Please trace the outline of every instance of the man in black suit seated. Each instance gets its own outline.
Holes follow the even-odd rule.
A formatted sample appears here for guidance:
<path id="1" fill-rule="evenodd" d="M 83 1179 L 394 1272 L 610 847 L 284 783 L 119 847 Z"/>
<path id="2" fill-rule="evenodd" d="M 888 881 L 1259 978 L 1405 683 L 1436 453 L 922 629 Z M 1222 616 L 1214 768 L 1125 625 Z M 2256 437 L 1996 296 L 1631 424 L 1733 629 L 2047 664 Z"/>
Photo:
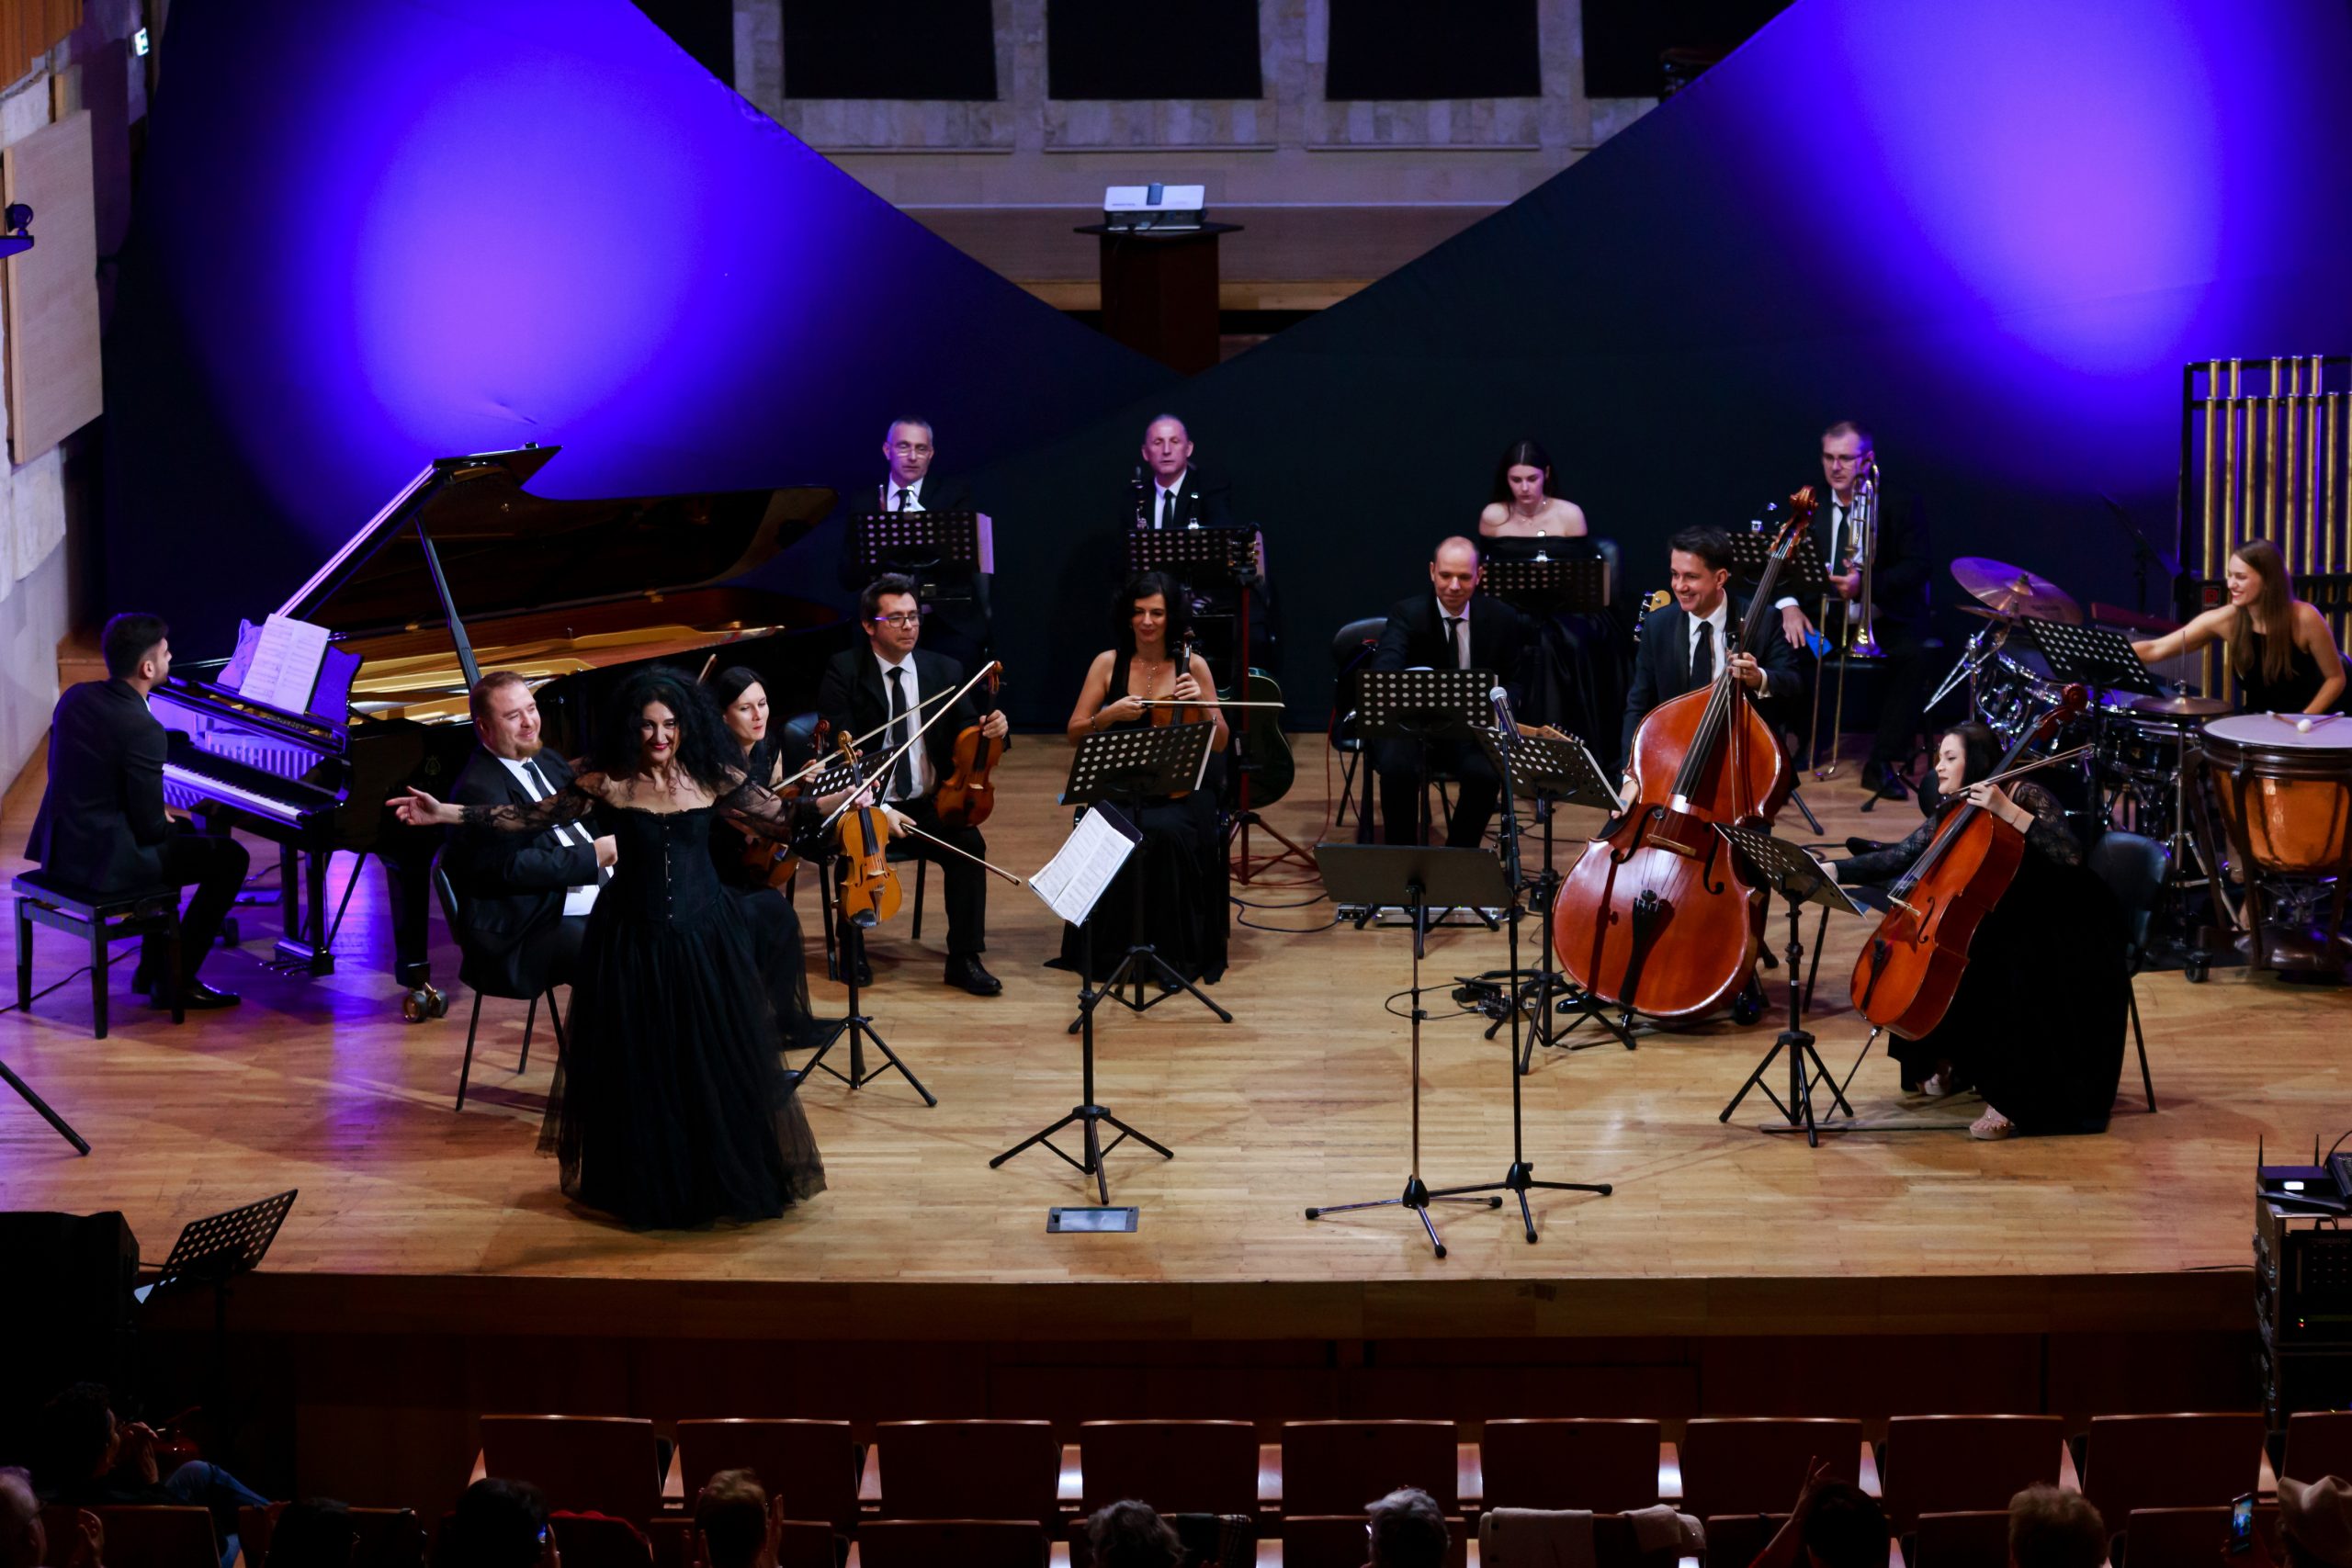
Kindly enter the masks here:
<path id="1" fill-rule="evenodd" d="M 1163 412 L 1148 424 L 1141 451 L 1144 461 L 1134 484 L 1134 528 L 1148 531 L 1178 531 L 1195 527 L 1248 526 L 1233 507 L 1230 484 L 1193 467 L 1193 443 L 1182 420 Z M 1194 627 L 1202 632 L 1202 649 L 1221 686 L 1236 684 L 1245 672 L 1238 668 L 1238 638 L 1227 629 L 1236 615 L 1238 588 L 1250 592 L 1250 664 L 1271 667 L 1275 660 L 1271 584 L 1265 571 L 1263 531 L 1254 529 L 1258 558 L 1244 562 L 1231 578 L 1214 573 L 1191 581 L 1187 568 L 1168 569 L 1193 591 Z"/>
<path id="2" fill-rule="evenodd" d="M 888 757 L 940 709 L 938 705 L 917 713 L 925 698 L 944 697 L 965 684 L 966 671 L 956 660 L 917 647 L 923 628 L 911 579 L 888 573 L 867 586 L 859 604 L 866 642 L 830 660 L 820 683 L 817 707 L 837 733 L 858 737 L 886 726 L 880 756 Z M 974 857 L 986 855 L 986 841 L 975 828 L 948 826 L 934 805 L 937 784 L 953 771 L 955 739 L 966 728 L 978 724 L 987 737 L 1003 737 L 1009 728 L 1001 711 L 983 712 L 972 694 L 967 693 L 879 782 L 881 801 L 918 828 Z M 910 852 L 939 867 L 947 918 L 946 983 L 984 998 L 999 995 L 1003 987 L 983 965 L 988 874 L 978 863 L 910 834 L 903 840 Z"/>
<path id="3" fill-rule="evenodd" d="M 1148 483 L 1140 483 L 1136 527 L 1154 531 L 1235 525 L 1229 483 L 1203 474 L 1191 465 L 1194 447 L 1184 422 L 1171 414 L 1160 414 L 1147 426 L 1141 451 Z"/>
<path id="4" fill-rule="evenodd" d="M 1873 743 L 1861 774 L 1864 785 L 1892 799 L 1906 794 L 1901 773 L 1923 723 L 1922 676 L 1929 561 L 1918 518 L 1907 494 L 1880 491 L 1876 493 L 1875 547 L 1871 554 L 1871 629 L 1885 656 L 1879 664 L 1880 701 Z M 1851 514 L 1861 482 L 1874 469 L 1875 457 L 1871 434 L 1853 421 L 1843 419 L 1823 433 L 1820 457 L 1828 495 L 1815 515 L 1811 532 L 1836 593 L 1823 632 L 1836 644 L 1845 640 L 1847 616 L 1859 613 L 1862 577 L 1857 533 Z M 1792 649 L 1804 649 L 1812 623 L 1795 596 L 1778 598 L 1783 637 Z M 1825 664 L 1819 678 L 1835 678 Z"/>
<path id="5" fill-rule="evenodd" d="M 972 492 L 965 483 L 931 473 L 936 451 L 933 428 L 927 420 L 899 417 L 888 425 L 883 450 L 887 467 L 885 479 L 870 491 L 856 486 L 845 491 L 845 510 L 854 516 L 868 513 L 978 513 Z M 984 659 L 991 642 L 990 595 L 992 574 L 975 571 L 967 586 L 942 578 L 951 588 L 968 586 L 969 598 L 944 597 L 928 614 L 926 629 L 935 650 L 972 665 Z M 859 592 L 873 574 L 857 558 L 856 528 L 853 524 L 842 530 L 837 578 L 842 588 Z"/>
<path id="6" fill-rule="evenodd" d="M 1491 673 L 1518 700 L 1530 631 L 1524 618 L 1509 604 L 1476 592 L 1482 566 L 1476 544 L 1464 536 L 1452 536 L 1438 545 L 1429 567 L 1430 591 L 1393 604 L 1369 668 L 1379 671 L 1421 668 L 1479 670 Z M 1433 739 L 1427 747 L 1428 765 L 1458 780 L 1446 843 L 1453 848 L 1480 845 L 1500 794 L 1500 782 L 1492 762 L 1475 739 Z M 1386 843 L 1419 843 L 1426 786 L 1421 743 L 1393 736 L 1372 742 L 1370 761 L 1380 780 L 1380 808 Z M 1483 711 L 1473 717 L 1490 723 Z"/>
<path id="7" fill-rule="evenodd" d="M 1735 638 L 1748 607 L 1747 599 L 1728 592 L 1732 554 L 1729 538 L 1718 528 L 1693 527 L 1678 532 L 1669 541 L 1669 584 L 1675 602 L 1649 613 L 1641 622 L 1639 648 L 1623 725 L 1621 754 L 1630 761 L 1634 738 L 1643 718 L 1663 701 L 1704 687 L 1722 669 L 1726 638 Z M 1777 705 L 1780 714 L 1792 713 L 1804 689 L 1804 669 L 1797 652 L 1782 637 L 1759 636 L 1760 650 L 1737 650 L 1730 656 L 1730 671 L 1754 699 Z"/>
<path id="8" fill-rule="evenodd" d="M 52 715 L 47 784 L 25 853 L 55 877 L 97 893 L 118 893 L 163 885 L 196 888 L 181 917 L 180 1001 L 190 1010 L 235 1005 L 237 995 L 205 985 L 197 977 L 250 866 L 248 852 L 231 838 L 196 833 L 184 818 L 175 825 L 162 793 L 167 734 L 148 708 L 149 694 L 169 673 L 171 653 L 165 622 L 152 615 L 124 614 L 107 621 L 101 638 L 108 680 L 76 683 L 62 694 Z M 132 987 L 150 991 L 158 1006 L 169 1004 L 164 941 L 145 938 Z"/>
<path id="9" fill-rule="evenodd" d="M 570 980 L 592 908 L 616 854 L 613 838 L 592 836 L 584 822 L 572 822 L 528 834 L 477 825 L 458 829 L 444 858 L 453 882 L 465 895 L 459 942 L 466 983 L 514 995 L 532 995 Z M 541 723 L 534 694 L 523 678 L 509 671 L 481 675 L 469 696 L 478 743 L 457 776 L 448 799 L 459 805 L 526 805 L 568 789 L 575 774 L 565 758 L 541 746 Z"/>

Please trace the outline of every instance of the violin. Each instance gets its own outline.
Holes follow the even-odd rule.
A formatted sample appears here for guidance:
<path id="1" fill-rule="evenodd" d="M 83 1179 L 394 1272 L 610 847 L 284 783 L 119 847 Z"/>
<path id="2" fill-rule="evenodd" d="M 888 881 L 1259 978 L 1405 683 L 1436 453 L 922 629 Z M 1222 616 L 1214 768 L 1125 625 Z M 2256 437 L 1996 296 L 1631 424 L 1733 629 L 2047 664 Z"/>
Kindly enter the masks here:
<path id="1" fill-rule="evenodd" d="M 768 886 L 782 891 L 787 891 L 800 866 L 800 855 L 790 842 L 780 842 L 747 833 L 742 854 L 742 863 Z M 777 785 L 774 792 L 779 800 L 795 800 L 803 793 L 802 774 Z M 829 723 L 820 716 L 812 738 L 821 752 Z"/>
<path id="2" fill-rule="evenodd" d="M 987 736 L 978 724 L 962 728 L 953 746 L 953 770 L 935 791 L 935 807 L 943 821 L 952 827 L 978 828 L 992 814 L 994 797 L 991 773 L 1002 757 L 1006 738 Z M 992 665 L 986 674 L 991 698 L 1001 690 L 1001 665 Z"/>
<path id="3" fill-rule="evenodd" d="M 845 872 L 840 897 L 842 913 L 861 930 L 869 930 L 898 912 L 902 891 L 885 853 L 889 833 L 887 813 L 863 804 L 842 815 L 838 826 Z M 862 763 L 848 734 L 839 736 L 839 750 L 852 769 L 853 788 L 862 794 L 867 786 Z"/>
<path id="4" fill-rule="evenodd" d="M 1793 791 L 1794 777 L 1773 731 L 1734 673 L 1731 654 L 1759 646 L 1780 572 L 1808 525 L 1815 504 L 1811 486 L 1798 491 L 1778 533 L 1735 645 L 1727 638 L 1711 685 L 1660 703 L 1640 722 L 1626 767 L 1634 783 L 1633 797 L 1604 835 L 1591 840 L 1560 888 L 1555 906 L 1555 948 L 1562 967 L 1578 987 L 1605 1002 L 1669 1019 L 1695 1016 L 1723 1006 L 1754 974 L 1766 911 L 1714 825 L 1768 822 Z"/>
<path id="5" fill-rule="evenodd" d="M 2025 834 L 1985 809 L 1963 801 L 1949 815 L 1917 861 L 1889 888 L 1891 907 L 1860 953 L 1851 979 L 1851 999 L 1873 1027 L 1915 1040 L 1940 1023 L 1964 975 L 1974 932 L 2011 885 L 2024 856 Z M 2078 684 L 2065 687 L 2060 702 L 2010 747 L 1995 776 L 2007 776 L 2023 750 L 2052 735 L 2085 707 L 2086 689 Z"/>

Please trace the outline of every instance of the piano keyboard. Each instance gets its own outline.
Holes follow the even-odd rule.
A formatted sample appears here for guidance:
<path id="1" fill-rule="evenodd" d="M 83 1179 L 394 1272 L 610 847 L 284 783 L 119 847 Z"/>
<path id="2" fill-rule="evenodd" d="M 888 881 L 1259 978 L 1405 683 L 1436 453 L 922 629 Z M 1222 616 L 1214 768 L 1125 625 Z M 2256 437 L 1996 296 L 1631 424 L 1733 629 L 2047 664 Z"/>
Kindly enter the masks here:
<path id="1" fill-rule="evenodd" d="M 290 828 L 305 826 L 340 804 L 335 794 L 228 756 L 175 741 L 164 769 L 166 799 L 187 810 L 206 801 L 223 802 Z M 315 763 L 317 758 L 288 750 L 288 761 L 299 759 L 306 766 Z"/>

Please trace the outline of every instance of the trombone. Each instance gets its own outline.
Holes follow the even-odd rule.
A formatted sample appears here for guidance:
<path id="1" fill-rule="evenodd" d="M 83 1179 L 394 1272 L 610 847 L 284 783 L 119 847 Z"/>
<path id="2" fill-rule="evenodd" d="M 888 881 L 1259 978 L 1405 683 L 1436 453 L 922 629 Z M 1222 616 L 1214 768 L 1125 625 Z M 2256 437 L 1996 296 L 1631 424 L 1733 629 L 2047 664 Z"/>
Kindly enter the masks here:
<path id="1" fill-rule="evenodd" d="M 1845 603 L 1833 711 L 1826 766 L 1822 764 L 1819 728 L 1821 681 L 1814 682 L 1812 728 L 1807 749 L 1815 780 L 1826 781 L 1835 776 L 1840 768 L 1837 750 L 1840 734 L 1849 664 L 1853 659 L 1876 660 L 1885 655 L 1873 632 L 1873 578 L 1879 520 L 1879 475 L 1874 449 L 1869 452 L 1858 480 L 1854 502 L 1847 516 L 1853 558 L 1861 577 L 1856 599 Z M 1825 590 L 1817 624 L 1826 627 L 1832 604 L 1838 602 L 1834 586 Z"/>

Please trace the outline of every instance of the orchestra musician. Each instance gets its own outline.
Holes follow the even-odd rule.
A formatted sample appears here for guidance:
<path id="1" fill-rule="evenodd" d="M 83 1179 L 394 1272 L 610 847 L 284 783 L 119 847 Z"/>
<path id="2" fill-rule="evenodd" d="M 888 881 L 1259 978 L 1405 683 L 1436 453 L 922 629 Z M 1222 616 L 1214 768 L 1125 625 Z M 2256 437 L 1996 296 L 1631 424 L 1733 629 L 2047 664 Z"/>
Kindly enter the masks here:
<path id="1" fill-rule="evenodd" d="M 616 840 L 581 823 L 567 821 L 527 836 L 479 827 L 461 828 L 451 839 L 444 862 L 454 883 L 465 892 L 458 939 L 466 984 L 526 997 L 571 982 L 592 908 L 616 860 Z M 509 670 L 481 675 L 469 694 L 477 744 L 456 776 L 449 797 L 457 806 L 527 806 L 570 789 L 575 774 L 567 759 L 541 744 L 541 716 L 526 678 Z"/>
<path id="2" fill-rule="evenodd" d="M 1871 628 L 1884 655 L 1880 663 L 1881 700 L 1874 738 L 1861 777 L 1864 786 L 1887 798 L 1901 799 L 1906 793 L 1902 773 L 1922 722 L 1923 637 L 1928 616 L 1928 553 L 1907 494 L 1874 490 L 1876 513 L 1871 558 Z M 1855 507 L 1863 479 L 1876 468 L 1871 434 L 1852 420 L 1839 420 L 1821 434 L 1820 459 L 1828 496 L 1813 519 L 1812 535 L 1837 599 L 1822 633 L 1837 645 L 1845 637 L 1848 617 L 1859 615 L 1864 579 Z M 1783 637 L 1792 649 L 1804 649 L 1812 623 L 1797 599 L 1785 594 L 1777 600 Z"/>
<path id="3" fill-rule="evenodd" d="M 1186 979 L 1215 984 L 1226 968 L 1228 930 L 1227 870 L 1215 802 L 1215 758 L 1229 739 L 1207 662 L 1185 650 L 1189 608 L 1172 578 L 1150 570 L 1131 576 L 1114 601 L 1114 646 L 1093 659 L 1065 729 L 1073 748 L 1091 734 L 1172 722 L 1213 723 L 1211 783 L 1179 795 L 1146 798 L 1136 823 L 1143 840 L 1093 907 L 1092 979 L 1106 979 L 1135 942 L 1147 942 Z M 1080 966 L 1081 935 L 1067 926 L 1057 966 L 1073 970 Z M 1143 876 L 1144 931 L 1131 931 L 1133 898 L 1128 877 Z M 1186 707 L 1146 708 L 1147 700 L 1179 701 Z"/>
<path id="4" fill-rule="evenodd" d="M 1969 1129 L 1973 1137 L 1996 1140 L 2018 1134 L 2097 1133 L 2106 1130 L 2123 1061 L 2129 982 L 2124 917 L 2113 895 L 2091 870 L 2055 796 L 2029 778 L 2007 786 L 1984 783 L 1999 764 L 2001 744 L 1989 728 L 1973 720 L 1946 731 L 1939 739 L 1933 771 L 1946 805 L 1899 844 L 1827 863 L 1834 879 L 1845 886 L 1884 885 L 1902 875 L 1928 847 L 1946 817 L 1965 799 L 2024 833 L 2026 851 L 2014 880 L 1976 928 L 1963 971 L 1941 1022 L 1914 1042 L 1890 1035 L 1889 1052 L 1902 1066 L 1904 1086 L 1936 1097 L 1974 1087 L 1988 1109 Z"/>
<path id="5" fill-rule="evenodd" d="M 1605 767 L 1610 760 L 1614 718 L 1623 711 L 1630 650 L 1618 618 L 1607 610 L 1562 610 L 1536 620 L 1525 676 L 1528 694 L 1519 716 L 1528 723 L 1548 724 L 1584 739 Z M 1486 560 L 1572 560 L 1601 558 L 1581 507 L 1553 493 L 1553 464 L 1542 445 L 1523 439 L 1506 449 L 1496 468 L 1489 502 L 1479 517 L 1480 549 Z"/>
<path id="6" fill-rule="evenodd" d="M 1136 527 L 1155 530 L 1235 525 L 1229 483 L 1206 476 L 1192 466 L 1194 446 L 1185 423 L 1176 415 L 1162 413 L 1147 425 L 1141 451 L 1149 483 L 1142 491 Z"/>
<path id="7" fill-rule="evenodd" d="M 1393 604 L 1369 667 L 1378 671 L 1424 668 L 1487 671 L 1507 688 L 1517 706 L 1530 637 L 1527 622 L 1511 605 L 1477 592 L 1482 569 L 1478 546 L 1458 535 L 1439 542 L 1429 565 L 1429 591 Z M 1385 841 L 1394 845 L 1420 843 L 1429 769 L 1452 774 L 1458 784 L 1446 840 L 1450 847 L 1477 847 L 1482 841 L 1500 795 L 1500 779 L 1483 748 L 1468 738 L 1416 739 L 1391 736 L 1373 741 L 1370 761 L 1378 778 Z M 1369 823 L 1360 826 L 1359 837 L 1369 838 Z"/>
<path id="8" fill-rule="evenodd" d="M 2145 664 L 2155 665 L 2222 642 L 2228 671 L 2240 683 L 2241 707 L 2253 712 L 2317 715 L 2345 712 L 2346 675 L 2342 656 L 2324 617 L 2314 606 L 2293 596 L 2291 577 L 2276 545 L 2256 539 L 2238 546 L 2228 557 L 2225 571 L 2227 601 L 2161 637 L 2133 642 L 2133 650 Z"/>
<path id="9" fill-rule="evenodd" d="M 1723 650 L 1746 616 L 1747 601 L 1728 592 L 1733 558 L 1728 536 L 1713 527 L 1690 527 L 1675 534 L 1669 541 L 1669 586 L 1674 601 L 1645 615 L 1621 736 L 1621 755 L 1630 758 L 1639 724 L 1659 703 L 1705 686 L 1723 668 Z M 1804 691 L 1804 671 L 1794 647 L 1780 637 L 1760 637 L 1760 649 L 1733 651 L 1728 668 L 1753 698 L 1776 704 L 1783 713 L 1791 712 Z"/>
<path id="10" fill-rule="evenodd" d="M 172 658 L 166 623 L 156 615 L 132 613 L 112 616 L 101 635 L 107 680 L 76 683 L 62 693 L 52 714 L 45 789 L 24 853 L 57 879 L 102 895 L 162 886 L 196 888 L 181 915 L 179 1001 L 187 1009 L 220 1009 L 238 1003 L 237 994 L 206 985 L 198 976 L 250 866 L 248 852 L 230 837 L 203 834 L 167 808 L 162 787 L 167 735 L 149 708 L 149 695 L 169 672 Z M 157 1006 L 170 1005 L 174 977 L 165 973 L 167 945 L 161 936 L 144 937 L 132 989 L 148 991 Z"/>
<path id="11" fill-rule="evenodd" d="M 1229 484 L 1193 467 L 1193 443 L 1182 419 L 1163 412 L 1148 423 L 1142 447 L 1143 464 L 1134 488 L 1134 528 L 1151 532 L 1246 525 L 1234 509 Z M 1270 665 L 1273 657 L 1271 586 L 1264 569 L 1263 532 L 1254 530 L 1255 559 L 1240 562 L 1232 576 L 1202 576 L 1182 585 L 1191 592 L 1193 627 L 1224 684 L 1237 683 L 1245 672 L 1238 669 L 1238 635 L 1226 631 L 1238 608 L 1237 592 L 1249 592 L 1249 634 L 1252 666 Z"/>
<path id="12" fill-rule="evenodd" d="M 971 490 L 964 482 L 932 473 L 936 441 L 929 420 L 903 416 L 889 422 L 882 449 L 887 469 L 882 481 L 870 490 L 855 486 L 844 491 L 851 513 L 876 512 L 898 514 L 978 512 Z M 933 650 L 973 667 L 985 659 L 991 640 L 990 610 L 991 574 L 973 571 L 967 598 L 944 597 L 926 612 L 926 632 Z M 838 580 L 844 590 L 862 592 L 872 572 L 857 559 L 855 525 L 843 529 L 838 563 Z"/>
<path id="13" fill-rule="evenodd" d="M 925 697 L 953 694 L 965 683 L 966 671 L 956 660 L 917 647 L 924 627 L 911 579 L 888 573 L 867 585 L 859 601 L 865 642 L 830 660 L 820 683 L 817 709 L 836 732 L 854 737 L 885 728 L 881 755 L 889 755 L 936 713 L 936 706 L 918 712 Z M 920 829 L 964 853 L 954 853 L 916 835 L 903 840 L 910 852 L 938 866 L 944 886 L 948 929 L 945 982 L 978 997 L 997 997 L 1003 986 L 985 966 L 987 873 L 973 858 L 986 856 L 986 841 L 976 829 L 945 823 L 935 807 L 936 787 L 954 769 L 954 745 L 960 730 L 977 724 L 988 738 L 1005 737 L 1009 727 L 1001 711 L 984 712 L 968 693 L 935 721 L 876 790 L 880 799 Z M 871 984 L 870 975 L 860 974 L 860 985 Z"/>

